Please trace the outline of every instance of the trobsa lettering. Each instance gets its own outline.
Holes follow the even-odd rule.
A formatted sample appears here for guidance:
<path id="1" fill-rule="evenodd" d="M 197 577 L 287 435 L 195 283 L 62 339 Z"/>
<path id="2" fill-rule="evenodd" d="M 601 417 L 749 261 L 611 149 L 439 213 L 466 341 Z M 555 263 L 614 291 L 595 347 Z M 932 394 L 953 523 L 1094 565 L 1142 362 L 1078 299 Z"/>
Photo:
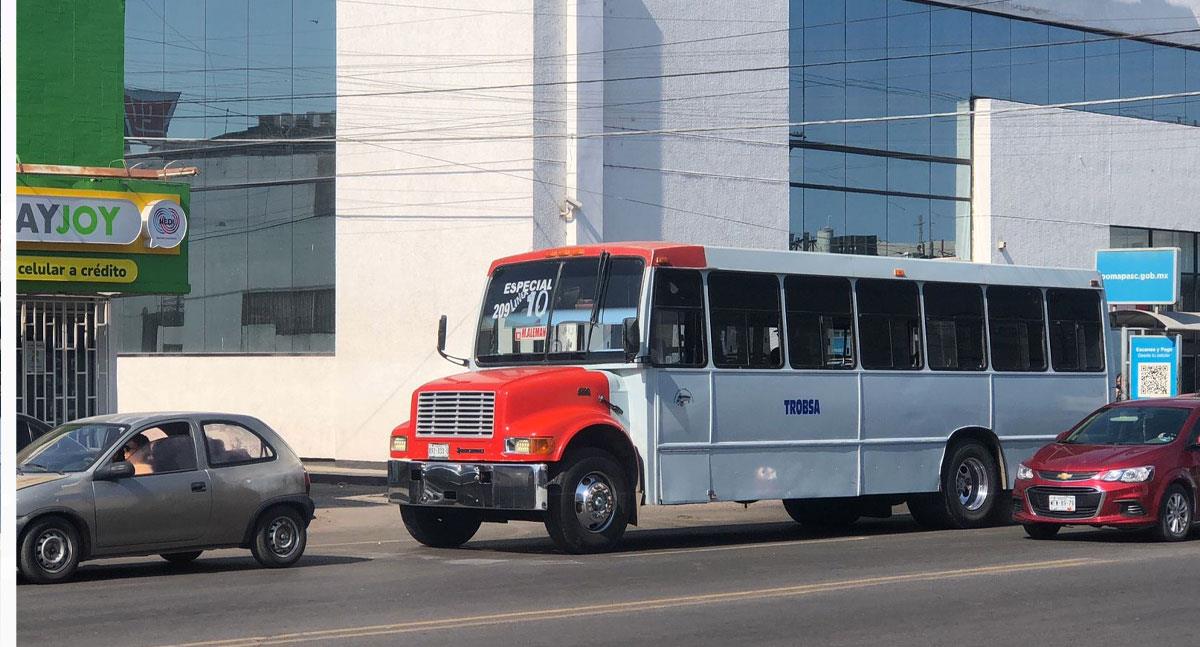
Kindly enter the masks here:
<path id="1" fill-rule="evenodd" d="M 784 403 L 785 415 L 820 415 L 820 403 L 819 399 L 788 399 L 783 401 Z"/>

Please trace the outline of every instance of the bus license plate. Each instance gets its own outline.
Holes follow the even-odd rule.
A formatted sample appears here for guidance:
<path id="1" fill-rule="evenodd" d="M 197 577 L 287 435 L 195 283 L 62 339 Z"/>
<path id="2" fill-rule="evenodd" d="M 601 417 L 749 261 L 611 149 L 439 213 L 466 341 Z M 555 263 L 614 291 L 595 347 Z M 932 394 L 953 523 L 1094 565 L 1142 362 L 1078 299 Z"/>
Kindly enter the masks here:
<path id="1" fill-rule="evenodd" d="M 1056 512 L 1076 512 L 1076 505 L 1075 496 L 1071 495 L 1049 495 L 1049 510 Z"/>
<path id="2" fill-rule="evenodd" d="M 448 443 L 430 443 L 428 446 L 428 457 L 431 459 L 445 459 L 449 458 L 449 447 Z"/>

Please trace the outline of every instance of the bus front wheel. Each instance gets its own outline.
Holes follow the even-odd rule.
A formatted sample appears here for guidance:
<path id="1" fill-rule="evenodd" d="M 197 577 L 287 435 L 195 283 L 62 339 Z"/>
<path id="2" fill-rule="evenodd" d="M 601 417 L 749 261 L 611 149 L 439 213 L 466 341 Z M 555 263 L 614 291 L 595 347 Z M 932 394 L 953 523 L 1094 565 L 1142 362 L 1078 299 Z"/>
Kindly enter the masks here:
<path id="1" fill-rule="evenodd" d="M 565 552 L 575 554 L 606 552 L 616 547 L 624 533 L 630 518 L 632 499 L 623 469 L 609 453 L 594 449 L 585 449 L 568 456 L 559 477 L 559 487 L 550 493 L 545 520 L 547 531 L 557 546 Z"/>

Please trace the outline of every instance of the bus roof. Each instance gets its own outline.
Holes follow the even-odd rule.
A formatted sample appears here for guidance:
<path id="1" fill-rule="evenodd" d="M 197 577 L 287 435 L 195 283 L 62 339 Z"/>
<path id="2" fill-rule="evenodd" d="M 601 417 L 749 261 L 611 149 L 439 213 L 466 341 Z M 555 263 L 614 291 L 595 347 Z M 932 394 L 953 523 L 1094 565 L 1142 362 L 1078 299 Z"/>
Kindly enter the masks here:
<path id="1" fill-rule="evenodd" d="M 499 259 L 491 264 L 489 275 L 500 265 L 553 258 L 598 256 L 604 250 L 615 256 L 633 256 L 643 258 L 649 265 L 794 274 L 900 279 L 924 281 L 1076 288 L 1100 288 L 1100 276 L 1095 270 L 977 263 L 959 260 L 911 258 L 689 245 L 666 242 L 621 242 L 617 243 L 543 249 Z"/>

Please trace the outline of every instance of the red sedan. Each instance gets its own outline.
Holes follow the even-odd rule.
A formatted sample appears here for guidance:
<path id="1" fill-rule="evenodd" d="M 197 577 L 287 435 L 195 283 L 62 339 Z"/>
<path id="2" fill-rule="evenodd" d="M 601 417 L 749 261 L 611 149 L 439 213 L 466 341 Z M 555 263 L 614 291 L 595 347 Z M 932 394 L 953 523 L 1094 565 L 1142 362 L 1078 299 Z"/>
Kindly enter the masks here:
<path id="1" fill-rule="evenodd" d="M 1195 521 L 1198 486 L 1200 482 L 1200 397 L 1192 395 L 1178 398 L 1119 402 L 1100 408 L 1019 466 L 1013 494 L 1014 517 L 1034 540 L 1051 538 L 1066 525 L 1084 525 L 1129 528 L 1151 528 L 1166 542 L 1186 539 Z"/>

